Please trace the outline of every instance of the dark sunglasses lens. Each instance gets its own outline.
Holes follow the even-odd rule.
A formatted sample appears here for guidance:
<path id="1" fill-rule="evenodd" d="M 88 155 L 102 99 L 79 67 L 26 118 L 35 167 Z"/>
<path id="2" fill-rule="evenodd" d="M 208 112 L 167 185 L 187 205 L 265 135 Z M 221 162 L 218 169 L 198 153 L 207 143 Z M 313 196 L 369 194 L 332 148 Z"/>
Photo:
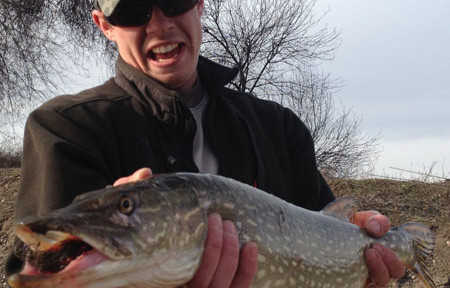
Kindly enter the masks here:
<path id="1" fill-rule="evenodd" d="M 158 1 L 158 5 L 165 14 L 169 16 L 174 16 L 182 14 L 193 8 L 198 1 L 199 0 L 160 0 L 162 1 Z"/>
<path id="2" fill-rule="evenodd" d="M 163 12 L 166 16 L 174 16 L 182 14 L 194 7 L 199 0 L 162 0 L 153 2 L 148 0 L 133 0 L 129 1 L 121 0 L 110 16 L 106 18 L 110 24 L 117 26 L 138 26 L 147 24 L 150 19 L 152 11 L 151 10 L 152 5 L 157 5 Z"/>
<path id="3" fill-rule="evenodd" d="M 150 1 L 140 0 L 135 0 L 133 1 L 120 1 L 114 11 L 107 19 L 110 24 L 117 26 L 138 26 L 146 24 L 150 20 L 151 14 L 151 6 Z"/>

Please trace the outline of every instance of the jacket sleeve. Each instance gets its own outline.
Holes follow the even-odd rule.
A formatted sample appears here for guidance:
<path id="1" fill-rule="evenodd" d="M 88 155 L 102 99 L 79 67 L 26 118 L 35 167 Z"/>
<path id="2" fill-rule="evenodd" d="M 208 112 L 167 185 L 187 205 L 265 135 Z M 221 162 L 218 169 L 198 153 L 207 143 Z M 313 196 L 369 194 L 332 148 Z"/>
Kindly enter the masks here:
<path id="1" fill-rule="evenodd" d="M 294 188 L 294 204 L 298 205 L 311 210 L 320 210 L 335 198 L 329 186 L 318 169 L 316 161 L 315 149 L 312 137 L 306 125 L 290 110 L 285 108 L 284 124 L 292 174 L 292 180 Z"/>
<path id="2" fill-rule="evenodd" d="M 113 179 L 109 175 L 108 169 L 101 152 L 86 134 L 76 124 L 60 113 L 48 108 L 39 108 L 30 114 L 25 127 L 21 178 L 19 191 L 16 204 L 15 220 L 45 214 L 55 209 L 68 205 L 78 194 L 99 188 L 111 183 Z M 21 270 L 23 263 L 22 259 L 24 248 L 22 243 L 17 237 L 14 242 L 14 246 L 5 264 L 5 274 L 8 276 Z"/>
<path id="3" fill-rule="evenodd" d="M 42 215 L 68 204 L 79 194 L 110 184 L 112 180 L 108 172 L 107 166 L 100 150 L 85 132 L 69 119 L 62 114 L 52 109 L 40 108 L 29 114 L 25 128 L 21 180 L 16 209 L 16 219 L 28 216 Z"/>

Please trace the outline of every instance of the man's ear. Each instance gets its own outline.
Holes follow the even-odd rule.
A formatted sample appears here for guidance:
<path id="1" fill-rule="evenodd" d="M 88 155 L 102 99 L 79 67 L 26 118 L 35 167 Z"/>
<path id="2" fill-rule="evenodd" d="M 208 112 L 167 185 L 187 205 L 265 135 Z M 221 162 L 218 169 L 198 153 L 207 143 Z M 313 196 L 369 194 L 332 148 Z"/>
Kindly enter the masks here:
<path id="1" fill-rule="evenodd" d="M 99 10 L 93 10 L 92 13 L 92 18 L 94 22 L 103 33 L 109 40 L 114 41 L 114 37 L 113 30 L 112 26 L 107 22 L 103 13 Z"/>
<path id="2" fill-rule="evenodd" d="M 204 11 L 204 0 L 200 0 L 197 7 L 199 15 L 200 15 L 200 17 L 203 15 Z"/>

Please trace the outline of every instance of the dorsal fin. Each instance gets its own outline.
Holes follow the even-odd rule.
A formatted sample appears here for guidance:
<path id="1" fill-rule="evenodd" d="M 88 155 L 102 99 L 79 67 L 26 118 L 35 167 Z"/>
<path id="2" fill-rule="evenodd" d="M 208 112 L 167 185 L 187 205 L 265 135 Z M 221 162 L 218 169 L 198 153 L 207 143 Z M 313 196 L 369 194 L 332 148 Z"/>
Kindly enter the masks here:
<path id="1" fill-rule="evenodd" d="M 355 199 L 351 197 L 340 197 L 335 200 L 322 209 L 321 213 L 332 217 L 337 218 L 343 221 L 350 222 L 352 221 L 353 214 L 357 211 L 358 206 Z"/>

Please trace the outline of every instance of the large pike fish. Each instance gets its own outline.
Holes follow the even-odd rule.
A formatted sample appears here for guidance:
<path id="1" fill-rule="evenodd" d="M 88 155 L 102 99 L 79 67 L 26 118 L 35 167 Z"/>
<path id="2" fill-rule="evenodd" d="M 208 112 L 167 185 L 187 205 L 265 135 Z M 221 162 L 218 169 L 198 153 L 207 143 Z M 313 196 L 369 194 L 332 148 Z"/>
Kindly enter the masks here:
<path id="1" fill-rule="evenodd" d="M 73 203 L 38 219 L 25 219 L 16 224 L 16 234 L 28 247 L 26 254 L 27 264 L 24 270 L 9 277 L 8 282 L 11 287 L 92 288 L 137 287 L 180 287 L 191 279 L 199 266 L 207 233 L 208 214 L 217 212 L 225 219 L 232 220 L 237 226 L 241 243 L 254 240 L 259 246 L 259 270 L 252 287 L 349 288 L 362 288 L 369 274 L 362 254 L 372 243 L 380 242 L 395 251 L 408 268 L 418 275 L 427 288 L 436 288 L 425 265 L 425 258 L 432 252 L 435 240 L 433 235 L 427 227 L 417 223 L 407 223 L 390 230 L 382 239 L 373 239 L 362 230 L 348 221 L 354 210 L 354 201 L 349 198 L 341 198 L 330 204 L 322 212 L 313 212 L 297 207 L 259 190 L 236 181 L 218 176 L 183 173 L 156 176 L 146 181 L 108 188 L 84 194 L 76 198 Z"/>

